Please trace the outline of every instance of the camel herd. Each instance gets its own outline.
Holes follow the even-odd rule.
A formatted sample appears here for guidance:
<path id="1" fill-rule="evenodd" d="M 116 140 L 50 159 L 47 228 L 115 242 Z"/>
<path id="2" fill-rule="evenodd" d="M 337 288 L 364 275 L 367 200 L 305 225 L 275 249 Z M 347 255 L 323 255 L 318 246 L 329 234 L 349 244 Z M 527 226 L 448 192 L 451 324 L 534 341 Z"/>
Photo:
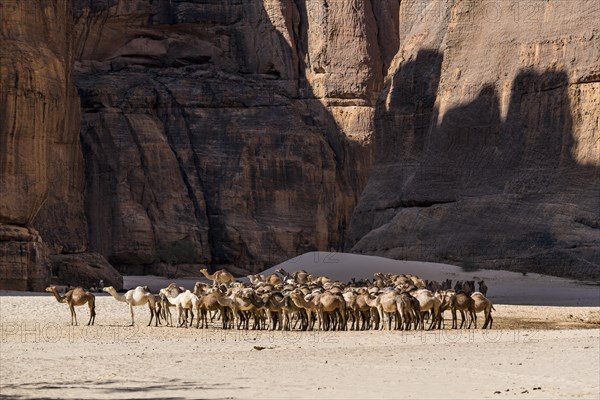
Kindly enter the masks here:
<path id="1" fill-rule="evenodd" d="M 323 276 L 315 277 L 302 269 L 291 274 L 281 269 L 270 275 L 248 275 L 250 284 L 238 283 L 228 271 L 220 270 L 211 275 L 206 269 L 199 270 L 213 285 L 197 282 L 192 290 L 172 284 L 154 294 L 145 286 L 139 286 L 120 295 L 113 287 L 104 287 L 103 291 L 129 306 L 132 326 L 134 322 L 134 307 L 147 305 L 150 312 L 149 326 L 154 322 L 155 326 L 162 325 L 184 327 L 194 326 L 198 328 L 208 328 L 210 321 L 219 318 L 223 329 L 235 328 L 241 329 L 254 329 L 289 330 L 296 329 L 311 330 L 426 329 L 444 329 L 444 313 L 450 310 L 453 329 L 477 327 L 477 314 L 483 312 L 484 318 L 483 329 L 491 329 L 493 324 L 492 311 L 494 307 L 486 297 L 487 287 L 483 281 L 478 282 L 480 291 L 475 291 L 475 281 L 458 282 L 452 290 L 450 279 L 443 282 L 425 281 L 414 275 L 399 275 L 376 273 L 373 280 L 352 281 L 345 284 Z M 75 307 L 88 304 L 90 311 L 89 325 L 93 325 L 95 318 L 95 295 L 80 287 L 70 290 L 62 297 L 53 285 L 45 290 L 54 295 L 58 302 L 68 304 L 71 312 L 71 324 L 77 325 Z M 177 321 L 173 322 L 171 308 L 175 309 Z M 457 313 L 461 313 L 461 322 L 458 326 Z"/>

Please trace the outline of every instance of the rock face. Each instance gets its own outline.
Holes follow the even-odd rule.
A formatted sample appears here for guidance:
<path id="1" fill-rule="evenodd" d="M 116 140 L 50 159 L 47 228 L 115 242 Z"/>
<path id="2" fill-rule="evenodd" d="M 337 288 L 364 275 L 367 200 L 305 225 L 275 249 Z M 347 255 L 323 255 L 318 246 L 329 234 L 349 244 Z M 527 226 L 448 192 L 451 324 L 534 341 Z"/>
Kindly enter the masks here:
<path id="1" fill-rule="evenodd" d="M 253 272 L 312 249 L 340 249 L 356 200 L 366 181 L 370 162 L 370 142 L 375 101 L 382 86 L 384 73 L 397 48 L 397 9 L 385 1 L 364 2 L 233 1 L 171 2 L 163 1 L 75 2 L 77 83 L 82 105 L 82 145 L 86 162 L 86 203 L 91 247 L 128 272 L 146 272 L 158 260 L 158 250 L 184 240 L 199 249 L 198 263 L 237 267 Z M 379 42 L 379 32 L 392 39 Z"/>
<path id="2" fill-rule="evenodd" d="M 69 265 L 91 265 L 89 251 L 99 253 L 124 273 L 153 272 L 167 261 L 225 267 L 240 273 L 255 272 L 307 251 L 334 249 L 399 258 L 446 262 L 471 266 L 520 269 L 589 278 L 600 278 L 600 124 L 600 33 L 596 27 L 600 12 L 595 0 L 566 1 L 368 0 L 62 0 L 8 1 L 0 4 L 0 260 L 0 288 L 17 285 L 28 289 L 50 279 L 50 266 L 66 258 Z"/>
<path id="3" fill-rule="evenodd" d="M 50 264 L 47 258 L 50 253 L 79 253 L 86 250 L 88 241 L 84 203 L 84 167 L 79 137 L 80 122 L 79 101 L 71 74 L 73 64 L 71 26 L 71 5 L 69 0 L 19 1 L 7 1 L 0 3 L 0 234 L 0 289 L 42 290 L 50 279 Z"/>
<path id="4" fill-rule="evenodd" d="M 75 287 L 79 286 L 87 288 L 96 287 L 99 289 L 100 281 L 103 281 L 103 286 L 112 286 L 117 290 L 123 289 L 123 278 L 119 272 L 110 265 L 102 255 L 95 253 L 85 253 L 83 254 L 67 254 L 51 255 L 49 259 L 52 275 L 52 280 Z"/>
<path id="5" fill-rule="evenodd" d="M 38 291 L 42 290 L 49 281 L 50 277 L 50 269 L 47 262 L 48 250 L 42 241 L 37 231 L 30 228 L 20 227 L 13 225 L 0 224 L 0 290 L 18 290 L 22 291 L 31 290 Z"/>
<path id="6" fill-rule="evenodd" d="M 66 0 L 48 1 L 3 1 L 0 5 L 0 109 L 2 113 L 0 120 L 0 232 L 0 288 L 29 289 L 40 290 L 50 277 L 46 260 L 47 250 L 38 233 L 29 227 L 42 205 L 46 202 L 38 227 L 44 237 L 50 239 L 51 246 L 65 244 L 70 247 L 80 247 L 86 243 L 85 229 L 80 230 L 83 236 L 79 238 L 63 233 L 76 229 L 86 222 L 83 213 L 82 168 L 82 160 L 78 137 L 79 125 L 79 110 L 77 94 L 70 75 L 72 64 L 69 33 L 70 3 Z M 49 214 L 53 214 L 51 224 L 44 223 Z M 65 195 L 59 199 L 59 192 Z"/>
<path id="7" fill-rule="evenodd" d="M 600 93 L 600 32 L 594 22 L 600 17 L 600 10 L 594 1 L 522 2 L 404 1 L 400 8 L 401 46 L 386 79 L 386 88 L 379 100 L 376 114 L 374 166 L 367 185 L 354 212 L 346 246 L 348 251 L 406 259 L 430 260 L 481 267 L 508 268 L 596 279 L 600 278 L 600 131 L 599 127 Z"/>

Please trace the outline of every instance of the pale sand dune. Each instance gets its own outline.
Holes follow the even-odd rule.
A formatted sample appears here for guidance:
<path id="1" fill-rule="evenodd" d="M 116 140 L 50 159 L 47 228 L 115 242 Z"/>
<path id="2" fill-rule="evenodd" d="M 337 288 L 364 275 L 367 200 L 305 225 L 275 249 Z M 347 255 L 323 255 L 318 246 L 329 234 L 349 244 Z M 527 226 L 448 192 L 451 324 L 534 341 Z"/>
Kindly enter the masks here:
<path id="1" fill-rule="evenodd" d="M 353 278 L 373 278 L 373 274 L 377 272 L 401 274 L 415 274 L 424 279 L 441 281 L 452 278 L 453 284 L 457 280 L 484 280 L 489 288 L 488 296 L 494 303 L 522 305 L 587 306 L 600 306 L 600 285 L 596 282 L 584 283 L 567 279 L 537 274 L 526 274 L 496 270 L 481 270 L 473 272 L 464 272 L 460 267 L 444 264 L 414 261 L 399 261 L 381 257 L 329 252 L 314 252 L 301 255 L 262 272 L 267 275 L 282 267 L 290 273 L 302 268 L 315 276 L 326 275 L 333 279 L 346 282 Z M 138 285 L 147 285 L 154 291 L 167 286 L 169 282 L 175 282 L 191 289 L 198 280 L 206 281 L 199 273 L 197 278 L 169 280 L 161 277 L 137 276 L 124 276 L 125 287 L 134 287 Z"/>
<path id="2" fill-rule="evenodd" d="M 494 330 L 486 333 L 479 330 L 423 332 L 288 332 L 203 330 L 145 326 L 149 318 L 148 309 L 141 307 L 136 309 L 136 327 L 128 327 L 129 315 L 127 305 L 106 296 L 98 296 L 96 326 L 70 327 L 68 307 L 49 296 L 12 296 L 3 292 L 0 301 L 1 346 L 0 351 L 0 394 L 7 397 L 92 398 L 469 398 L 599 398 L 600 376 L 600 307 L 560 307 L 496 305 Z M 88 321 L 87 308 L 78 308 L 79 321 Z M 535 330 L 536 325 L 542 328 L 566 328 L 570 330 Z M 597 328 L 580 330 L 572 328 L 591 327 Z M 254 346 L 267 347 L 260 352 Z"/>
<path id="3" fill-rule="evenodd" d="M 399 261 L 381 257 L 331 252 L 314 252 L 305 254 L 280 264 L 262 273 L 269 274 L 282 266 L 288 273 L 302 268 L 314 275 L 325 275 L 345 282 L 353 278 L 373 278 L 373 274 L 377 272 L 401 274 L 414 274 L 424 279 L 441 281 L 452 278 L 453 284 L 457 280 L 484 280 L 489 288 L 488 296 L 494 303 L 511 304 L 581 306 L 600 306 L 600 286 L 587 284 L 562 278 L 533 274 L 524 274 L 498 270 L 481 270 L 473 272 L 464 272 L 460 267 L 444 264 L 414 261 Z"/>

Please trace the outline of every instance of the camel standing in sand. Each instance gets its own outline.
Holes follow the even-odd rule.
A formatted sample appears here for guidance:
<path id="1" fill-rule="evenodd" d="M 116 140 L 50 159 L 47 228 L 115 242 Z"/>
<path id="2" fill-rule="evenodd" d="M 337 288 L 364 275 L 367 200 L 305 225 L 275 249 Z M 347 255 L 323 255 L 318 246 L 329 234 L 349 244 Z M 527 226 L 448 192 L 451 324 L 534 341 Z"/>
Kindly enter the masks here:
<path id="1" fill-rule="evenodd" d="M 299 308 L 305 310 L 306 314 L 306 324 L 303 323 L 302 330 L 313 330 L 314 326 L 314 320 L 313 315 L 318 315 L 319 310 L 317 305 L 315 302 L 307 301 L 303 294 L 300 290 L 297 289 L 289 293 L 289 296 L 293 303 Z"/>
<path id="2" fill-rule="evenodd" d="M 452 328 L 455 329 L 457 328 L 457 318 L 456 311 L 459 310 L 461 314 L 461 322 L 460 329 L 462 329 L 466 322 L 465 311 L 468 313 L 466 317 L 471 317 L 467 329 L 469 329 L 474 319 L 474 300 L 470 297 L 463 291 L 460 291 L 456 293 L 451 306 L 453 323 L 452 321 Z"/>
<path id="3" fill-rule="evenodd" d="M 91 293 L 80 287 L 69 290 L 64 297 L 60 296 L 56 287 L 52 286 L 46 288 L 45 291 L 52 293 L 59 303 L 67 303 L 71 313 L 71 325 L 78 325 L 75 309 L 74 306 L 81 306 L 88 304 L 90 311 L 90 318 L 87 325 L 93 325 L 95 320 L 95 296 Z"/>
<path id="4" fill-rule="evenodd" d="M 162 316 L 165 321 L 167 326 L 171 326 L 173 325 L 171 312 L 169 307 L 175 307 L 175 305 L 170 302 L 165 293 L 162 289 L 156 297 L 157 314 Z M 173 297 L 177 297 L 181 293 L 185 292 L 185 288 L 177 286 L 172 283 L 164 290 L 167 292 Z M 198 295 L 196 292 L 196 286 L 194 289 L 194 294 Z"/>
<path id="5" fill-rule="evenodd" d="M 253 329 L 260 329 L 260 323 L 258 317 L 258 310 L 264 308 L 264 304 L 261 299 L 255 293 L 253 289 L 243 289 L 234 292 L 229 296 L 233 303 L 231 307 L 233 311 L 235 324 L 238 330 L 243 325 L 244 329 L 249 329 L 249 314 L 254 315 L 254 324 Z"/>
<path id="6" fill-rule="evenodd" d="M 198 328 L 200 323 L 200 305 L 201 307 L 200 298 L 188 290 L 177 295 L 178 296 L 173 296 L 168 288 L 160 290 L 160 294 L 164 296 L 168 301 L 176 307 L 178 318 L 178 327 L 188 327 L 187 316 L 187 311 L 189 310 L 191 317 L 189 325 L 193 324 L 194 315 L 193 310 L 197 310 L 197 321 L 196 328 Z"/>
<path id="7" fill-rule="evenodd" d="M 419 302 L 420 321 L 420 325 L 421 329 L 424 329 L 424 322 L 423 313 L 427 311 L 431 311 L 431 322 L 428 328 L 430 330 L 434 328 L 437 322 L 439 326 L 441 316 L 440 312 L 441 304 L 441 300 L 435 297 L 431 291 L 427 289 L 420 289 L 412 293 L 413 295 Z"/>
<path id="8" fill-rule="evenodd" d="M 360 318 L 362 319 L 362 322 L 360 330 L 370 329 L 374 324 L 374 329 L 377 330 L 379 329 L 379 324 L 380 320 L 378 312 L 377 303 L 377 298 L 371 296 L 365 288 L 360 288 L 356 300 L 356 305 L 358 309 Z M 371 320 L 375 319 L 375 321 Z"/>
<path id="9" fill-rule="evenodd" d="M 218 290 L 213 291 L 202 296 L 199 296 L 200 300 L 201 324 L 200 328 L 208 328 L 208 313 L 219 311 L 222 322 L 222 329 L 229 329 L 229 314 L 228 310 L 232 308 L 233 302 L 230 298 L 226 297 Z"/>
<path id="10" fill-rule="evenodd" d="M 230 283 L 234 282 L 234 278 L 232 274 L 227 271 L 223 269 L 219 270 L 212 274 L 209 274 L 207 269 L 205 268 L 199 270 L 206 278 L 212 281 L 214 286 L 225 284 L 226 285 Z"/>
<path id="11" fill-rule="evenodd" d="M 346 330 L 346 302 L 344 298 L 341 294 L 334 294 L 327 292 L 320 294 L 316 294 L 313 301 L 317 304 L 320 323 L 319 324 L 322 330 Z"/>
<path id="12" fill-rule="evenodd" d="M 435 293 L 435 297 L 439 299 L 441 303 L 440 308 L 440 316 L 438 322 L 438 329 L 441 329 L 444 325 L 444 312 L 450 308 L 454 302 L 455 295 L 455 291 L 451 289 L 442 290 Z"/>
<path id="13" fill-rule="evenodd" d="M 394 291 L 390 291 L 385 293 L 380 294 L 377 298 L 377 308 L 382 325 L 382 329 L 386 329 L 386 324 L 388 330 L 392 330 L 391 326 L 392 318 L 397 315 L 402 315 L 402 309 L 399 310 L 399 306 L 402 307 L 402 300 L 400 300 L 400 304 L 397 300 L 398 294 Z M 397 319 L 395 328 L 399 328 L 401 325 Z"/>
<path id="14" fill-rule="evenodd" d="M 477 328 L 477 318 L 476 314 L 483 311 L 484 312 L 485 320 L 481 329 L 492 328 L 493 320 L 491 313 L 491 311 L 495 309 L 490 301 L 480 292 L 474 292 L 471 296 L 474 302 L 474 309 L 473 311 L 475 328 Z"/>
<path id="15" fill-rule="evenodd" d="M 148 288 L 139 286 L 134 289 L 127 291 L 125 295 L 121 295 L 111 286 L 101 289 L 105 292 L 110 294 L 118 301 L 124 302 L 128 304 L 130 308 L 131 318 L 131 326 L 134 326 L 134 317 L 133 306 L 141 306 L 148 304 L 151 316 L 150 320 L 147 326 L 150 326 L 152 320 L 156 315 L 155 322 L 155 326 L 158 326 L 158 316 L 156 312 L 156 300 L 154 295 L 150 292 Z"/>

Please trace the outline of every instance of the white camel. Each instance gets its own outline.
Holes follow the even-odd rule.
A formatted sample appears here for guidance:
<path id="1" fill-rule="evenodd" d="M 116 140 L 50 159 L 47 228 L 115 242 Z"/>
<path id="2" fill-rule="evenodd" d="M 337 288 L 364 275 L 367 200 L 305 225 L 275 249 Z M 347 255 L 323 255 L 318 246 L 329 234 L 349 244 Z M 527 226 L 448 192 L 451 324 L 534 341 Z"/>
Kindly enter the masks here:
<path id="1" fill-rule="evenodd" d="M 130 308 L 131 318 L 131 326 L 134 326 L 134 315 L 133 306 L 141 306 L 148 304 L 151 316 L 147 326 L 150 326 L 152 320 L 156 315 L 155 322 L 155 326 L 158 326 L 158 315 L 156 311 L 156 301 L 154 296 L 147 287 L 138 286 L 134 289 L 127 291 L 125 295 L 121 295 L 111 286 L 102 288 L 103 291 L 112 295 L 117 300 L 128 304 Z"/>
<path id="2" fill-rule="evenodd" d="M 199 328 L 200 318 L 200 298 L 188 290 L 177 295 L 178 296 L 173 297 L 168 289 L 161 289 L 160 294 L 165 296 L 168 301 L 176 307 L 178 318 L 178 326 L 181 327 L 183 326 L 188 327 L 187 316 L 187 310 L 189 310 L 191 315 L 190 326 L 193 322 L 194 314 L 193 310 L 196 310 L 197 320 L 196 328 Z"/>

